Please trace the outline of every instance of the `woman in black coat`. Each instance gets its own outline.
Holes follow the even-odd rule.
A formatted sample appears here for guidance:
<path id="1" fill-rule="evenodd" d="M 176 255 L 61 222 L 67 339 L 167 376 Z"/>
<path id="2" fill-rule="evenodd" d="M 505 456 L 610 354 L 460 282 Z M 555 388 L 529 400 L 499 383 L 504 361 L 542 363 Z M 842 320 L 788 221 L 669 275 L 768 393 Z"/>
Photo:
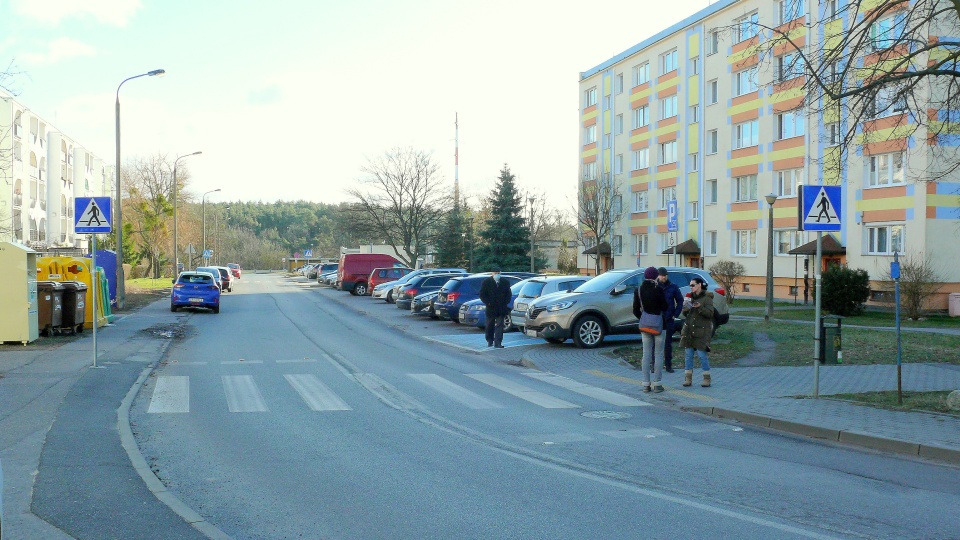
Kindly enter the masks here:
<path id="1" fill-rule="evenodd" d="M 665 333 L 661 330 L 660 334 L 654 335 L 646 332 L 642 332 L 643 354 L 641 366 L 643 373 L 643 391 L 648 392 L 652 391 L 658 393 L 664 391 L 661 383 L 664 360 L 664 345 Z M 654 314 L 662 321 L 662 314 L 668 307 L 666 299 L 662 292 L 657 286 L 656 280 L 659 274 L 655 267 L 647 267 L 644 272 L 644 280 L 639 288 L 635 290 L 633 308 L 634 313 L 639 319 L 644 312 Z M 652 385 L 651 389 L 651 368 L 653 369 Z"/>

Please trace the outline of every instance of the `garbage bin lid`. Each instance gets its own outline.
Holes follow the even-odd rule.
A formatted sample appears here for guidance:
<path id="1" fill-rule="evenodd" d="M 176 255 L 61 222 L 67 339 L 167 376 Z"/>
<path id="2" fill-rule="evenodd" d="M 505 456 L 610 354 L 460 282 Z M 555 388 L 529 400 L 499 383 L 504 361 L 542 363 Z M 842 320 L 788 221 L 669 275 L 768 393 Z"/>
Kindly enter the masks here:
<path id="1" fill-rule="evenodd" d="M 63 284 L 59 282 L 55 281 L 38 281 L 37 286 L 38 290 L 60 290 L 65 288 Z"/>

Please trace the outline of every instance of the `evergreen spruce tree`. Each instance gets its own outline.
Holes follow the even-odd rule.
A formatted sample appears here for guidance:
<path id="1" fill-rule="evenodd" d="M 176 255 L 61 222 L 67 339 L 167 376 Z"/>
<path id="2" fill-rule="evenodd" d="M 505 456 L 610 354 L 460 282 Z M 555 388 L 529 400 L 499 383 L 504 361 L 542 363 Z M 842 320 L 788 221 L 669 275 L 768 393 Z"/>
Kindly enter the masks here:
<path id="1" fill-rule="evenodd" d="M 465 237 L 466 227 L 463 210 L 459 201 L 455 201 L 454 206 L 447 214 L 442 223 L 437 239 L 437 263 L 438 267 L 468 268 L 468 245 Z"/>
<path id="2" fill-rule="evenodd" d="M 481 244 L 476 250 L 476 271 L 487 271 L 494 266 L 498 266 L 504 271 L 529 271 L 530 265 L 528 256 L 530 236 L 524 213 L 523 200 L 515 185 L 515 177 L 510 171 L 506 163 L 501 171 L 496 186 L 487 201 L 490 209 L 490 215 L 480 232 Z"/>

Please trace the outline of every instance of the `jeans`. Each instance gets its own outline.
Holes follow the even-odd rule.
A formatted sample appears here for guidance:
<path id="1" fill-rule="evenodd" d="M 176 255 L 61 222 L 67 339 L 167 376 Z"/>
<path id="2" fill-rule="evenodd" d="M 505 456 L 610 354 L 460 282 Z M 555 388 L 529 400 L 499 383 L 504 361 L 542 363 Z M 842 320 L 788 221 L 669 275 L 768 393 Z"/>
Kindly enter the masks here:
<path id="1" fill-rule="evenodd" d="M 691 372 L 694 368 L 694 348 L 685 348 L 685 369 Z M 708 355 L 707 351 L 696 350 L 697 355 L 699 356 L 702 370 L 706 372 L 710 370 Z"/>
<path id="2" fill-rule="evenodd" d="M 663 335 L 665 333 L 664 354 L 664 365 L 665 369 L 672 369 L 672 342 L 675 331 L 672 323 L 668 326 L 665 324 Z"/>
<path id="3" fill-rule="evenodd" d="M 651 370 L 653 367 L 653 382 L 658 383 L 661 381 L 664 358 L 664 351 L 665 333 L 661 332 L 660 334 L 655 336 L 647 333 L 642 334 L 643 353 L 642 362 L 642 378 L 644 385 L 649 385 L 651 381 Z"/>
<path id="4" fill-rule="evenodd" d="M 492 317 L 487 314 L 485 324 L 485 332 L 486 340 L 488 344 L 492 343 L 498 346 L 502 344 L 503 331 L 504 331 L 505 316 L 500 316 Z"/>

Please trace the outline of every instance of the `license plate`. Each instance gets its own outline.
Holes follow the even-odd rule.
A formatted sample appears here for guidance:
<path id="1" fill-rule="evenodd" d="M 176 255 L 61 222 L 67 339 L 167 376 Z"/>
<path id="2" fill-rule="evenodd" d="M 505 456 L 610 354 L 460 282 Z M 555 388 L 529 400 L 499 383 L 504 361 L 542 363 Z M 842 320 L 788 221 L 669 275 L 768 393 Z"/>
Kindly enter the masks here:
<path id="1" fill-rule="evenodd" d="M 534 338 L 538 337 L 537 331 L 535 330 L 529 329 L 525 331 L 525 334 L 529 337 L 534 337 Z"/>
<path id="2" fill-rule="evenodd" d="M 204 299 L 200 298 L 191 298 L 188 300 L 192 303 L 202 303 Z"/>
<path id="3" fill-rule="evenodd" d="M 521 303 L 519 303 L 515 305 L 514 309 L 517 311 L 524 311 L 528 308 L 527 304 Z"/>
<path id="4" fill-rule="evenodd" d="M 436 310 L 435 308 L 435 312 L 438 316 L 439 315 L 443 312 L 443 309 L 441 308 L 437 308 Z"/>

